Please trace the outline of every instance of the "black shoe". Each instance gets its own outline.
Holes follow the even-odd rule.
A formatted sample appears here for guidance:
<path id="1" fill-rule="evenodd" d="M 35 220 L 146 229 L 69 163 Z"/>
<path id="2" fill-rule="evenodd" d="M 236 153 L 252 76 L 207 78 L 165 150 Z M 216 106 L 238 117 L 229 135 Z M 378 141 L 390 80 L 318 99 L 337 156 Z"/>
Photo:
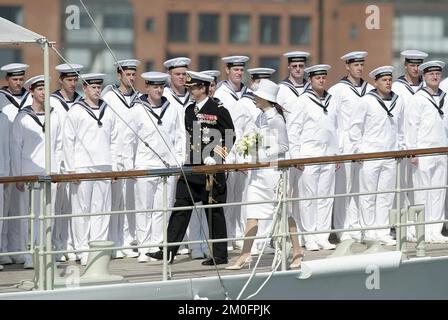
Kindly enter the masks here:
<path id="1" fill-rule="evenodd" d="M 158 252 L 150 253 L 152 252 L 147 252 L 146 255 L 152 258 L 159 260 L 163 260 L 163 251 L 156 251 Z M 169 263 L 173 263 L 172 255 L 170 251 L 168 251 L 168 261 Z"/>
<path id="2" fill-rule="evenodd" d="M 216 264 L 216 265 L 221 264 L 228 264 L 228 260 L 227 258 L 215 257 L 214 260 L 214 262 L 212 258 L 210 258 L 206 260 L 201 263 L 203 265 L 211 265 L 209 266 Z"/>

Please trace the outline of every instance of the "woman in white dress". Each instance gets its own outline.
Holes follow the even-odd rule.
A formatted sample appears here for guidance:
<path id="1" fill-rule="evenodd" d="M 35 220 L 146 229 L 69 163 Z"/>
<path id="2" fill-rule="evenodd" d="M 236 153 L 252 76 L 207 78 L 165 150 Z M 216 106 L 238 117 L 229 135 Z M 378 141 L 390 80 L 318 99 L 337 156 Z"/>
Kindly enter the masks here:
<path id="1" fill-rule="evenodd" d="M 266 79 L 262 79 L 259 84 L 258 90 L 254 91 L 256 106 L 263 112 L 257 117 L 255 124 L 254 131 L 260 134 L 261 138 L 261 144 L 257 151 L 259 161 L 275 163 L 275 161 L 284 159 L 288 149 L 288 141 L 285 121 L 283 116 L 281 107 L 276 103 L 276 98 L 279 88 L 274 82 Z M 276 190 L 282 173 L 274 167 L 265 169 L 251 171 L 250 174 L 247 192 L 247 201 L 265 201 L 272 200 L 277 198 Z M 258 224 L 258 220 L 267 219 L 272 219 L 275 209 L 275 203 L 261 203 L 247 206 L 247 219 L 245 231 L 245 237 L 251 237 L 257 235 Z M 251 262 L 251 256 L 250 254 L 254 239 L 245 239 L 241 254 L 235 264 L 226 268 L 230 270 L 236 270 L 241 269 Z M 293 252 L 293 257 L 289 268 L 299 268 L 303 255 L 302 255 L 297 235 L 291 237 Z M 293 233 L 297 232 L 297 228 L 294 219 L 290 216 L 288 219 L 289 230 Z"/>

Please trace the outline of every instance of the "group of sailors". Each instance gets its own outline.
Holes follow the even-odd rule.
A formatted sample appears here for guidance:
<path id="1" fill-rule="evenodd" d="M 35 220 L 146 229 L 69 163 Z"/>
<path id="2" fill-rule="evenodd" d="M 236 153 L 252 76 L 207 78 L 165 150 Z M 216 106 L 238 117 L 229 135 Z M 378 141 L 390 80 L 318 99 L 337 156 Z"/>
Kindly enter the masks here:
<path id="1" fill-rule="evenodd" d="M 277 160 L 448 146 L 447 98 L 448 79 L 441 81 L 445 62 L 435 60 L 424 62 L 428 55 L 418 50 L 402 51 L 405 74 L 393 80 L 393 66 L 381 66 L 369 72 L 370 83 L 363 79 L 366 51 L 350 52 L 340 58 L 348 71 L 335 85 L 328 87 L 327 74 L 332 66 L 322 64 L 307 66 L 310 53 L 298 51 L 284 53 L 290 74 L 277 85 L 269 79 L 276 70 L 262 67 L 245 70 L 249 57 L 243 56 L 224 57 L 226 79 L 218 82 L 221 73 L 217 70 L 189 71 L 190 58 L 180 57 L 164 61 L 166 73 L 153 71 L 138 73 L 139 60 L 129 59 L 115 62 L 118 84 L 103 86 L 106 74 L 82 72 L 83 65 L 69 63 L 56 66 L 60 88 L 50 95 L 51 173 L 90 173 L 116 171 L 159 169 L 169 167 L 251 162 L 254 155 L 240 153 L 238 148 L 248 134 L 255 132 L 262 138 L 255 158 L 273 163 Z M 54 219 L 52 241 L 54 250 L 86 250 L 94 240 L 112 240 L 116 246 L 139 246 L 138 250 L 125 249 L 114 251 L 113 258 L 131 257 L 142 263 L 163 258 L 163 252 L 157 246 L 163 242 L 163 211 L 147 211 L 164 206 L 163 177 L 141 177 L 134 179 L 79 181 L 52 184 L 52 211 L 56 214 L 89 214 L 85 216 Z M 41 74 L 24 81 L 28 64 L 12 63 L 2 67 L 7 85 L 0 90 L 0 176 L 45 175 L 45 101 L 44 78 Z M 275 200 L 281 175 L 276 167 L 255 171 L 236 171 L 211 175 L 197 174 L 166 178 L 168 207 L 182 207 L 200 204 Z M 395 189 L 397 160 L 382 159 L 369 161 L 297 166 L 290 169 L 288 175 L 288 194 L 294 197 L 309 198 L 356 192 L 369 193 Z M 288 206 L 290 231 L 321 231 L 346 228 L 375 227 L 389 224 L 389 210 L 394 207 L 394 193 L 375 194 L 297 201 Z M 171 211 L 168 227 L 168 242 L 202 240 L 208 238 L 233 238 L 268 234 L 273 225 L 275 203 L 266 203 L 210 209 Z M 205 243 L 169 248 L 169 259 L 172 263 L 176 254 L 190 253 L 193 259 L 204 259 L 203 265 L 228 264 L 228 250 L 241 249 L 243 254 L 230 269 L 242 269 L 250 260 L 250 253 L 258 253 L 266 247 L 264 240 L 219 242 L 210 247 Z M 428 187 L 445 185 L 447 181 L 447 155 L 437 155 L 403 160 L 402 187 Z M 38 189 L 31 204 L 24 183 L 0 185 L 0 216 L 19 216 L 27 214 L 31 205 L 36 215 L 40 214 Z M 37 231 L 30 240 L 29 219 L 0 221 L 0 248 L 2 253 L 26 250 L 31 242 L 37 243 Z M 424 204 L 426 221 L 444 220 L 445 188 L 403 193 L 403 205 Z M 375 240 L 385 245 L 395 245 L 390 228 L 365 231 L 340 232 L 338 239 Z M 306 250 L 335 249 L 335 244 L 329 241 L 329 232 L 299 237 Z M 425 226 L 425 240 L 429 242 L 448 242 L 442 234 L 443 222 Z M 33 268 L 32 255 L 0 255 L 0 264 L 22 263 L 25 268 Z M 291 267 L 299 267 L 302 256 L 298 237 L 292 237 L 293 249 Z M 86 266 L 88 253 L 79 252 L 56 256 L 57 261 L 78 260 Z M 124 210 L 137 210 L 133 213 L 94 216 L 90 214 Z M 145 80 L 144 91 L 138 92 L 134 86 L 137 75 Z M 251 78 L 247 87 L 242 81 L 246 70 Z M 83 96 L 75 91 L 80 80 Z M 416 237 L 411 231 L 408 241 Z"/>

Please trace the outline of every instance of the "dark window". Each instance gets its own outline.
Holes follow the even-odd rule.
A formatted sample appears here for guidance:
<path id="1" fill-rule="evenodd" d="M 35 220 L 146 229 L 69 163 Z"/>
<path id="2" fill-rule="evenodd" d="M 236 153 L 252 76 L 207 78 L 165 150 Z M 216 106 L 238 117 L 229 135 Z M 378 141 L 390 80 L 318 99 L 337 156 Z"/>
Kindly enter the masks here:
<path id="1" fill-rule="evenodd" d="M 230 42 L 235 43 L 249 43 L 250 39 L 250 15 L 231 15 L 230 17 L 229 32 Z"/>
<path id="2" fill-rule="evenodd" d="M 153 71 L 154 66 L 154 62 L 151 60 L 147 60 L 145 63 L 145 72 L 148 71 Z"/>
<path id="3" fill-rule="evenodd" d="M 198 70 L 200 71 L 214 69 L 218 69 L 219 71 L 219 67 L 218 62 L 219 58 L 218 56 L 208 55 L 199 55 L 199 59 Z"/>
<path id="4" fill-rule="evenodd" d="M 295 45 L 309 45 L 311 41 L 310 36 L 310 24 L 311 20 L 310 17 L 290 17 L 290 44 Z"/>
<path id="5" fill-rule="evenodd" d="M 103 24 L 104 28 L 115 29 L 123 28 L 124 29 L 129 29 L 133 28 L 133 20 L 132 15 L 119 13 L 114 14 L 109 13 L 104 16 L 104 20 Z"/>
<path id="6" fill-rule="evenodd" d="M 208 42 L 215 43 L 219 41 L 219 14 L 199 14 L 199 41 L 202 42 Z"/>
<path id="7" fill-rule="evenodd" d="M 271 79 L 272 81 L 277 82 L 278 80 L 279 60 L 279 58 L 275 56 L 265 56 L 259 58 L 259 67 L 267 68 L 271 68 L 276 70 L 277 71 L 272 74 Z"/>
<path id="8" fill-rule="evenodd" d="M 352 25 L 350 29 L 350 38 L 352 39 L 356 39 L 358 36 L 358 29 L 356 25 Z"/>
<path id="9" fill-rule="evenodd" d="M 155 23 L 153 18 L 147 18 L 145 21 L 145 29 L 150 32 L 154 32 L 155 30 Z"/>
<path id="10" fill-rule="evenodd" d="M 18 6 L 0 6 L 0 17 L 1 17 L 17 24 L 23 25 L 23 12 L 22 7 Z"/>
<path id="11" fill-rule="evenodd" d="M 279 23 L 280 19 L 279 16 L 261 16 L 260 19 L 259 42 L 262 44 L 278 44 L 279 42 Z"/>
<path id="12" fill-rule="evenodd" d="M 189 17 L 188 13 L 168 13 L 168 41 L 177 42 L 188 42 L 188 23 Z"/>
<path id="13" fill-rule="evenodd" d="M 6 64 L 20 62 L 22 61 L 22 50 L 20 49 L 4 48 L 0 48 L 0 60 L 2 64 Z"/>

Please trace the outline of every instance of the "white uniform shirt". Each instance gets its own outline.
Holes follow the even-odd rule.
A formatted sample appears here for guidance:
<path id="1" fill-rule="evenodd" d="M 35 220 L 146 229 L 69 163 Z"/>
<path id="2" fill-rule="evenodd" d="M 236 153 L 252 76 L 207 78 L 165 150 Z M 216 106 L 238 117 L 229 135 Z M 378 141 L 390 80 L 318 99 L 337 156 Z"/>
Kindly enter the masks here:
<path id="1" fill-rule="evenodd" d="M 86 106 L 84 101 L 79 102 L 74 104 L 68 112 L 63 132 L 64 159 L 67 171 L 75 171 L 80 168 L 100 166 L 112 166 L 112 170 L 117 170 L 117 153 L 116 149 L 117 139 L 117 131 L 116 118 L 113 112 L 107 108 L 109 108 L 106 103 L 100 100 L 100 108 L 95 109 Z M 88 112 L 88 107 L 97 119 L 91 116 Z M 96 121 L 99 117 L 101 125 Z"/>
<path id="2" fill-rule="evenodd" d="M 184 134 L 182 130 L 181 120 L 176 106 L 171 105 L 169 101 L 163 97 L 161 106 L 155 107 L 150 105 L 145 95 L 140 97 L 143 103 L 138 103 L 131 109 L 130 126 L 134 129 L 136 134 L 128 130 L 124 142 L 125 147 L 137 150 L 134 158 L 126 158 L 124 163 L 126 170 L 136 169 L 161 168 L 165 168 L 165 164 L 160 160 L 162 159 L 171 166 L 177 166 L 182 164 L 185 157 Z M 150 147 L 145 146 L 146 142 Z M 163 140 L 169 145 L 167 146 L 163 141 Z M 131 154 L 127 151 L 126 154 Z"/>
<path id="3" fill-rule="evenodd" d="M 339 106 L 340 112 L 339 116 L 340 120 L 341 129 L 343 148 L 342 152 L 348 154 L 353 153 L 353 147 L 350 142 L 348 133 L 351 125 L 350 122 L 351 115 L 356 112 L 359 103 L 359 99 L 375 87 L 363 80 L 361 86 L 355 86 L 345 77 L 331 87 L 328 91 L 333 97 L 335 103 Z"/>
<path id="4" fill-rule="evenodd" d="M 217 88 L 215 92 L 214 97 L 219 99 L 224 106 L 229 112 L 231 116 L 233 123 L 235 123 L 237 116 L 238 118 L 239 113 L 236 107 L 237 101 L 240 100 L 247 89 L 242 82 L 241 87 L 237 93 L 232 86 L 227 80 L 224 80 L 217 84 Z"/>
<path id="5" fill-rule="evenodd" d="M 8 118 L 11 124 L 14 120 L 19 110 L 24 106 L 32 104 L 32 95 L 22 87 L 22 93 L 18 95 L 14 95 L 9 92 L 5 86 L 4 88 L 0 89 L 0 94 L 2 99 L 2 103 L 1 110 Z"/>
<path id="6" fill-rule="evenodd" d="M 10 139 L 9 141 L 10 133 L 10 126 L 9 121 L 6 115 L 4 115 L 0 110 L 0 176 L 8 176 L 10 172 Z"/>
<path id="7" fill-rule="evenodd" d="M 287 77 L 286 79 L 279 83 L 279 90 L 277 96 L 277 103 L 286 111 L 284 114 L 286 119 L 292 111 L 296 105 L 298 97 L 306 90 L 310 83 L 304 80 L 303 84 L 299 86 L 295 86 Z"/>
<path id="8" fill-rule="evenodd" d="M 125 133 L 128 129 L 129 122 L 131 117 L 131 109 L 134 103 L 139 94 L 138 92 L 133 92 L 129 95 L 123 95 L 115 85 L 107 85 L 102 92 L 102 98 L 112 110 L 116 118 L 116 123 L 118 135 L 117 139 L 117 155 L 118 159 L 117 168 L 120 171 L 124 170 L 124 158 L 129 158 L 134 156 L 135 151 L 126 147 L 124 143 Z M 124 154 L 125 151 L 131 154 Z"/>
<path id="9" fill-rule="evenodd" d="M 297 107 L 289 116 L 288 136 L 290 146 L 289 150 L 291 158 L 295 159 L 298 158 L 337 155 L 340 151 L 340 126 L 338 122 L 338 118 L 339 108 L 332 96 L 328 92 L 324 100 L 320 100 L 312 90 L 307 90 L 298 98 Z M 327 112 L 324 112 L 325 105 Z"/>
<path id="10" fill-rule="evenodd" d="M 12 173 L 14 176 L 29 175 L 38 175 L 45 174 L 45 134 L 43 130 L 45 118 L 44 113 L 35 113 L 30 106 L 26 106 L 19 112 L 14 121 L 12 127 L 10 148 Z M 51 173 L 60 173 L 60 164 L 62 153 L 62 130 L 58 114 L 53 110 L 50 115 L 51 135 Z"/>
<path id="11" fill-rule="evenodd" d="M 350 142 L 353 147 L 353 152 L 358 153 L 381 152 L 405 149 L 404 128 L 404 108 L 401 97 L 394 93 L 391 100 L 384 100 L 374 91 L 372 91 L 359 99 L 359 104 L 356 110 L 352 115 L 350 122 L 351 124 L 349 134 Z"/>
<path id="12" fill-rule="evenodd" d="M 440 96 L 433 96 L 427 92 L 425 88 L 421 89 L 414 96 L 405 115 L 409 128 L 413 128 L 409 133 L 409 149 L 444 147 L 448 146 L 448 99 L 445 92 L 439 91 Z"/>

